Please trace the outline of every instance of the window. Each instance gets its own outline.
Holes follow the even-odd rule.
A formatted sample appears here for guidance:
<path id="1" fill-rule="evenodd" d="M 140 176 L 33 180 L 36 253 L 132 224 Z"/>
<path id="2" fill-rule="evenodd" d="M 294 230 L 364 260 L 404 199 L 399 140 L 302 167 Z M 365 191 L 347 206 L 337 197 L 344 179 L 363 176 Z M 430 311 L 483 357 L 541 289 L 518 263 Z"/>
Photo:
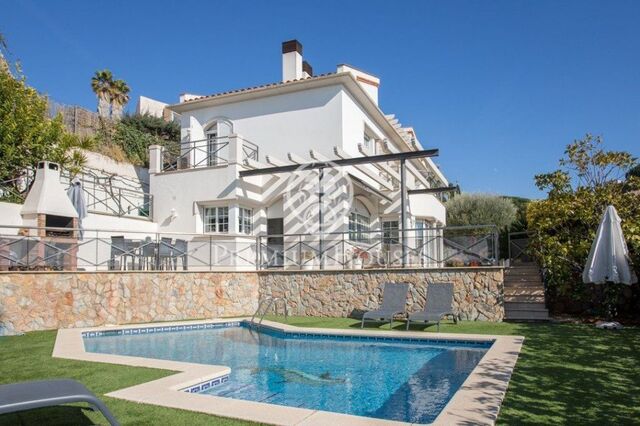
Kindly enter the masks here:
<path id="1" fill-rule="evenodd" d="M 250 234 L 252 233 L 252 219 L 253 213 L 251 209 L 239 207 L 239 233 Z"/>
<path id="2" fill-rule="evenodd" d="M 366 128 L 365 131 L 363 139 L 363 144 L 364 148 L 370 153 L 375 155 L 376 151 L 375 143 L 376 145 L 375 138 L 368 132 Z"/>
<path id="3" fill-rule="evenodd" d="M 424 239 L 425 241 L 425 232 L 426 224 L 425 220 L 416 220 L 416 248 L 419 253 L 423 253 L 425 251 L 423 245 L 425 244 Z"/>
<path id="4" fill-rule="evenodd" d="M 395 221 L 383 221 L 382 225 L 383 233 L 383 244 L 399 244 L 399 223 L 396 219 Z"/>
<path id="5" fill-rule="evenodd" d="M 349 239 L 353 241 L 364 242 L 369 240 L 370 220 L 368 216 L 363 215 L 356 212 L 351 212 L 349 218 Z"/>
<path id="6" fill-rule="evenodd" d="M 353 241 L 364 242 L 369 241 L 370 221 L 370 212 L 361 200 L 356 199 L 354 202 L 353 209 L 349 216 L 349 239 Z"/>
<path id="7" fill-rule="evenodd" d="M 205 207 L 203 212 L 204 232 L 223 233 L 227 233 L 229 230 L 229 216 L 228 207 Z"/>

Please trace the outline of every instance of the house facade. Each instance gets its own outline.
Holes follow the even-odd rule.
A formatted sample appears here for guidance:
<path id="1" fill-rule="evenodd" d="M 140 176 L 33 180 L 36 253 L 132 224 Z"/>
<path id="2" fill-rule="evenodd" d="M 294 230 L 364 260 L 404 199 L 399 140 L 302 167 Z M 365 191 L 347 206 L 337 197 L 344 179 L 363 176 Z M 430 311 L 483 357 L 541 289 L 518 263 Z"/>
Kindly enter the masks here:
<path id="1" fill-rule="evenodd" d="M 318 170 L 304 170 L 307 163 L 423 150 L 413 128 L 403 128 L 393 115 L 385 114 L 378 105 L 379 78 L 349 65 L 338 65 L 335 72 L 314 76 L 310 65 L 302 59 L 302 44 L 293 40 L 282 43 L 282 82 L 207 96 L 182 95 L 179 103 L 167 108 L 181 116 L 182 149 L 178 155 L 169 156 L 158 147 L 151 147 L 150 189 L 154 202 L 154 218 L 161 232 L 183 232 L 208 235 L 216 239 L 254 240 L 256 236 L 266 236 L 269 257 L 282 250 L 292 252 L 276 254 L 281 257 L 270 262 L 275 265 L 318 264 L 319 234 L 323 232 L 323 241 L 334 242 L 346 238 L 346 248 L 332 257 L 348 258 L 347 249 L 357 252 L 359 242 L 364 246 L 378 241 L 388 247 L 401 244 L 398 232 L 401 228 L 400 176 L 398 162 L 378 163 L 332 168 L 325 176 L 324 186 L 331 185 L 331 193 L 325 193 L 324 207 L 331 215 L 318 218 L 317 192 Z M 420 245 L 435 229 L 446 224 L 445 207 L 436 195 L 428 194 L 410 194 L 407 199 L 405 229 L 416 229 L 410 236 L 412 246 Z M 448 186 L 448 180 L 428 156 L 407 161 L 406 178 L 407 190 Z M 263 175 L 241 178 L 240 171 L 293 164 L 301 167 L 293 173 Z M 435 253 L 428 253 L 428 263 L 437 258 Z M 432 252 L 439 248 L 425 247 Z M 411 261 L 424 264 L 421 259 Z"/>
<path id="2" fill-rule="evenodd" d="M 403 127 L 394 115 L 383 112 L 378 105 L 380 78 L 344 63 L 331 72 L 317 75 L 303 58 L 303 47 L 296 39 L 282 43 L 282 80 L 275 83 L 206 96 L 183 94 L 177 104 L 167 105 L 145 98 L 140 107 L 181 122 L 181 142 L 179 152 L 169 152 L 158 146 L 149 147 L 149 170 L 114 163 L 98 154 L 88 153 L 89 167 L 80 177 L 89 214 L 77 222 L 87 231 L 65 264 L 76 264 L 78 269 L 135 269 L 166 268 L 194 270 L 287 268 L 292 269 L 332 269 L 397 266 L 442 267 L 447 259 L 442 230 L 446 223 L 446 212 L 437 189 L 450 186 L 411 127 Z M 31 269 L 53 259 L 69 257 L 68 243 L 30 241 L 25 238 L 38 238 L 36 230 L 26 232 L 25 227 L 35 226 L 32 215 L 55 215 L 55 209 L 29 212 L 22 205 L 0 202 L 6 239 L 0 257 L 5 268 Z M 44 192 L 45 206 L 56 206 L 64 196 L 60 191 Z M 45 245 L 52 255 L 31 256 L 33 244 Z M 66 189 L 71 177 L 57 173 Z"/>

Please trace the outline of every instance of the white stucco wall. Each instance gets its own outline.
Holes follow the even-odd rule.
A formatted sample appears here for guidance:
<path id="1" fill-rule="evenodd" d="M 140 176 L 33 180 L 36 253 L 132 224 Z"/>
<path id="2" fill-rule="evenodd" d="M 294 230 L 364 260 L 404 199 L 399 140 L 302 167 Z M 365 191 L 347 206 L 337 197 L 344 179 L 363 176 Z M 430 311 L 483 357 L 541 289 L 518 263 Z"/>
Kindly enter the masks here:
<path id="1" fill-rule="evenodd" d="M 215 118 L 225 117 L 233 122 L 233 131 L 259 146 L 261 159 L 265 153 L 285 160 L 287 153 L 292 151 L 306 157 L 309 149 L 316 149 L 333 158 L 332 147 L 342 140 L 341 129 L 341 100 L 342 86 L 336 85 L 304 91 L 205 108 L 182 114 L 182 126 L 189 129 L 191 141 L 205 138 L 204 130 Z"/>

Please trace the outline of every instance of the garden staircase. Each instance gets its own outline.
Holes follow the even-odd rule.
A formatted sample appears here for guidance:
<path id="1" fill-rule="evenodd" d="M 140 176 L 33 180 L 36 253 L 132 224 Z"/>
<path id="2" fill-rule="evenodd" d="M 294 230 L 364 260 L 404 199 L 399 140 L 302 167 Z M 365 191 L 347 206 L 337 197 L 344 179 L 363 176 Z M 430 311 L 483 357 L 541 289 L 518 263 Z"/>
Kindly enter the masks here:
<path id="1" fill-rule="evenodd" d="M 504 292 L 505 320 L 510 321 L 549 321 L 548 311 L 545 305 L 545 298 L 544 287 L 538 265 L 534 262 L 517 262 L 505 270 Z"/>

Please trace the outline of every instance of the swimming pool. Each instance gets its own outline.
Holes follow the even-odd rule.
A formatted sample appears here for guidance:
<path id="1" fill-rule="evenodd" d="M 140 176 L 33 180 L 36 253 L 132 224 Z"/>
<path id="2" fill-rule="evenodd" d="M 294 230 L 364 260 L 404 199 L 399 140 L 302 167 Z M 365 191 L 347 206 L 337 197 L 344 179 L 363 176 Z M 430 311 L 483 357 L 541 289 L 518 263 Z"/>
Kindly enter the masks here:
<path id="1" fill-rule="evenodd" d="M 86 352 L 136 356 L 204 364 L 225 365 L 232 369 L 229 377 L 195 387 L 187 390 L 223 397 L 415 423 L 429 423 L 435 419 L 490 347 L 492 342 L 474 342 L 356 336 L 285 332 L 267 327 L 254 330 L 244 321 L 189 328 L 167 327 L 143 328 L 101 333 L 86 333 L 83 340 Z"/>

